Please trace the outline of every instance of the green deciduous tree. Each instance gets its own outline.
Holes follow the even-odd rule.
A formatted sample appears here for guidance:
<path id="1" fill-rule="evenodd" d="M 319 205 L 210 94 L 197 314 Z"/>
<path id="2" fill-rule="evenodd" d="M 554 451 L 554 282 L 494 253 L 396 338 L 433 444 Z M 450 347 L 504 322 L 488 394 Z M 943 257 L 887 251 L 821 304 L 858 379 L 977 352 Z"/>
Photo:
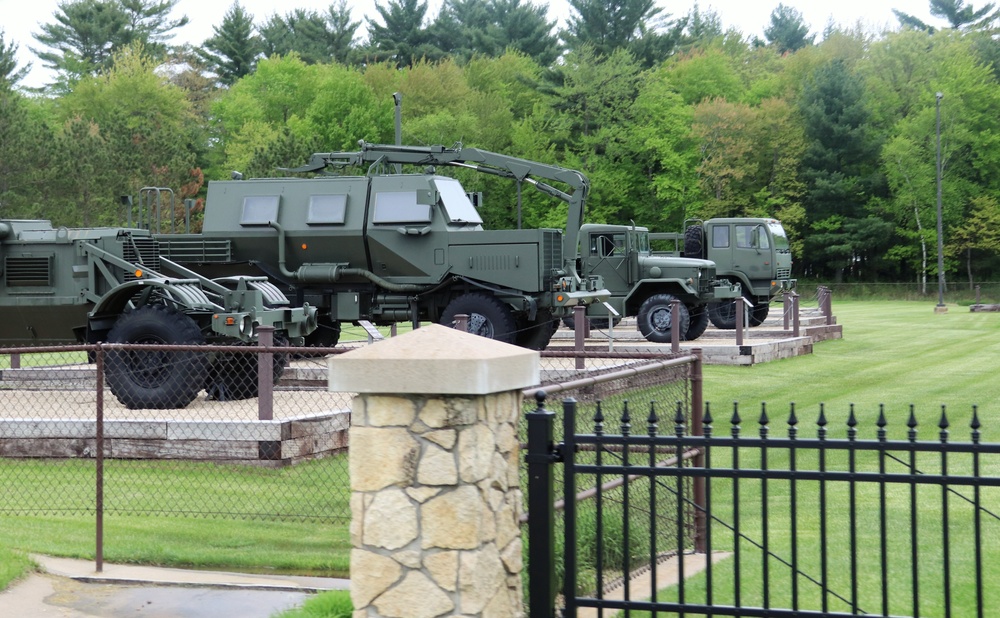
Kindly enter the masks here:
<path id="1" fill-rule="evenodd" d="M 75 224 L 116 223 L 118 195 L 135 195 L 141 187 L 152 186 L 172 188 L 178 198 L 189 196 L 180 194 L 181 187 L 189 183 L 196 153 L 195 143 L 205 140 L 205 136 L 198 133 L 199 125 L 195 120 L 186 93 L 155 73 L 156 61 L 144 55 L 138 43 L 116 54 L 113 69 L 99 76 L 82 79 L 73 92 L 61 99 L 59 106 L 63 129 L 58 138 L 66 142 L 79 140 L 95 151 L 86 171 L 94 178 L 65 179 L 68 202 L 80 205 L 82 219 Z M 171 222 L 170 213 L 164 213 L 162 221 Z M 73 182 L 79 183 L 78 191 L 71 188 Z M 74 153 L 81 146 L 73 144 Z"/>

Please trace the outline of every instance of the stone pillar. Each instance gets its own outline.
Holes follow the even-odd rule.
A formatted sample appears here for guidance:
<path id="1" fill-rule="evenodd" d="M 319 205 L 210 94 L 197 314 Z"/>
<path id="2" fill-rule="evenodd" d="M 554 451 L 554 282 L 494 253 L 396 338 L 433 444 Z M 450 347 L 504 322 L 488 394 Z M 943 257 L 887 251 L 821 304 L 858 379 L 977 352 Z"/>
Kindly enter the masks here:
<path id="1" fill-rule="evenodd" d="M 539 383 L 539 353 L 437 325 L 433 325 L 329 359 L 330 390 L 355 392 L 349 446 L 352 515 L 351 592 L 355 618 L 522 617 L 522 548 L 519 521 L 522 509 L 517 429 L 521 408 L 521 389 Z"/>

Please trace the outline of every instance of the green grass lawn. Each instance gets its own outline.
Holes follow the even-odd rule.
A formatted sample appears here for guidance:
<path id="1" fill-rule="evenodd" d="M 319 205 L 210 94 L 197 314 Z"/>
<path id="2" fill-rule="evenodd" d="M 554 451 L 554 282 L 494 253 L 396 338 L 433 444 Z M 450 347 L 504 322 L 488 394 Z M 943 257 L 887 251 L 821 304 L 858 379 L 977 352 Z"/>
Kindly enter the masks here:
<path id="1" fill-rule="evenodd" d="M 1000 382 L 994 378 L 1000 351 L 1000 314 L 976 313 L 951 305 L 947 314 L 933 314 L 933 302 L 835 302 L 834 312 L 844 329 L 844 339 L 817 344 L 812 355 L 747 367 L 706 367 L 704 393 L 713 413 L 715 435 L 729 435 L 733 403 L 738 401 L 743 436 L 757 436 L 764 401 L 772 437 L 787 437 L 789 404 L 795 402 L 800 437 L 815 437 L 820 404 L 824 406 L 830 438 L 846 438 L 848 416 L 853 403 L 859 439 L 876 439 L 879 405 L 884 404 L 889 439 L 905 439 L 911 404 L 917 417 L 920 441 L 938 440 L 943 406 L 947 406 L 949 441 L 970 442 L 972 406 L 978 406 L 983 441 L 1000 441 L 1000 426 L 996 422 Z M 759 481 L 740 481 L 741 576 L 737 587 L 732 557 L 713 568 L 714 602 L 733 605 L 737 589 L 743 606 L 762 606 L 765 589 L 772 607 L 790 607 L 793 570 L 777 558 L 791 559 L 790 484 L 772 481 L 768 485 L 770 510 L 767 522 L 761 520 L 761 493 Z M 941 488 L 927 485 L 918 489 L 918 579 L 921 592 L 920 615 L 942 615 L 943 580 Z M 881 613 L 880 539 L 877 484 L 857 485 L 858 517 L 856 523 L 859 606 L 867 613 Z M 911 615 L 910 595 L 909 486 L 889 485 L 887 491 L 889 613 Z M 851 599 L 850 528 L 847 485 L 828 482 L 827 511 L 829 597 L 830 611 L 850 611 L 844 599 Z M 972 507 L 957 496 L 949 495 L 953 615 L 974 615 Z M 806 578 L 820 579 L 818 495 L 816 485 L 802 484 L 799 489 L 798 536 L 801 543 L 798 580 L 801 608 L 819 609 L 821 587 Z M 729 525 L 734 521 L 733 483 L 727 480 L 712 481 L 713 512 L 721 520 L 713 525 L 713 549 L 732 551 L 737 542 Z M 983 515 L 985 576 L 1000 569 L 1000 520 Z M 704 573 L 689 580 L 685 593 L 689 601 L 704 602 L 706 581 Z M 1000 491 L 983 489 L 983 505 L 994 513 L 1000 512 Z M 766 527 L 773 556 L 767 559 L 769 574 L 764 578 L 764 553 L 752 543 L 761 541 Z M 926 453 L 918 461 L 919 469 L 937 473 L 940 456 Z M 788 469 L 788 452 L 772 451 L 768 467 Z M 760 467 L 760 452 L 746 449 L 741 458 L 741 467 Z M 987 608 L 1000 608 L 1000 592 L 987 584 L 984 603 Z M 875 454 L 860 453 L 858 469 L 878 470 Z M 968 472 L 968 459 L 955 457 L 948 470 L 952 473 Z M 983 473 L 1000 476 L 1000 464 L 992 458 Z M 712 460 L 729 462 L 731 451 L 715 449 Z M 660 591 L 659 599 L 676 599 L 676 588 Z M 815 454 L 801 454 L 800 464 L 815 464 Z M 902 465 L 889 462 L 889 470 L 902 471 Z M 841 463 L 846 456 L 841 452 L 831 458 Z"/>
<path id="2" fill-rule="evenodd" d="M 910 404 L 915 405 L 922 440 L 935 438 L 942 405 L 947 405 L 953 439 L 967 440 L 972 405 L 979 405 L 984 440 L 1000 441 L 1000 425 L 993 424 L 1000 393 L 1000 381 L 994 378 L 1000 353 L 1000 313 L 970 313 L 967 308 L 950 305 L 947 314 L 934 314 L 934 299 L 923 302 L 891 301 L 839 301 L 834 299 L 834 313 L 844 329 L 844 339 L 816 343 L 813 354 L 749 367 L 705 366 L 704 397 L 711 406 L 717 432 L 726 431 L 734 400 L 739 402 L 744 432 L 755 434 L 762 401 L 766 403 L 773 433 L 784 433 L 789 403 L 795 402 L 801 436 L 815 436 L 815 421 L 821 402 L 825 407 L 831 437 L 844 437 L 849 406 L 854 404 L 860 438 L 874 438 L 879 404 L 885 404 L 891 438 L 903 438 Z M 105 560 L 252 571 L 267 570 L 334 575 L 346 573 L 350 538 L 344 525 L 123 515 L 107 518 Z M 82 513 L 64 516 L 0 516 L 0 586 L 31 566 L 24 552 L 93 558 L 93 517 Z M 774 515 L 771 542 L 781 548 L 785 516 Z M 726 488 L 713 491 L 717 507 L 726 500 Z M 745 531 L 759 530 L 762 522 L 744 519 Z M 776 596 L 789 577 L 775 575 Z M 760 556 L 747 549 L 746 559 L 761 563 Z M 301 498 L 308 501 L 315 493 L 311 485 Z M 933 572 L 935 564 L 921 565 Z"/>

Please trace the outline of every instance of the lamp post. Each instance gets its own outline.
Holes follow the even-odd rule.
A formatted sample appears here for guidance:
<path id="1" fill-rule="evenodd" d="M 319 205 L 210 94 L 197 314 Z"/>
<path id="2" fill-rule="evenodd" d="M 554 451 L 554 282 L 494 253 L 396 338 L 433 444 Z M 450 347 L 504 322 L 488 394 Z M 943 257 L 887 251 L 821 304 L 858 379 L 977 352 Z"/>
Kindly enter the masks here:
<path id="1" fill-rule="evenodd" d="M 936 172 L 937 194 L 937 240 L 938 274 L 938 285 L 939 297 L 935 312 L 942 313 L 947 311 L 944 301 L 944 288 L 945 284 L 943 254 L 943 233 L 942 210 L 942 171 L 941 148 L 940 115 L 940 109 L 943 93 L 937 91 L 936 96 Z"/>
<path id="2" fill-rule="evenodd" d="M 395 92 L 393 95 L 395 110 L 395 146 L 401 146 L 402 142 L 401 129 L 401 107 L 403 96 L 402 92 Z M 402 174 L 402 168 L 401 164 L 396 164 L 396 174 Z"/>

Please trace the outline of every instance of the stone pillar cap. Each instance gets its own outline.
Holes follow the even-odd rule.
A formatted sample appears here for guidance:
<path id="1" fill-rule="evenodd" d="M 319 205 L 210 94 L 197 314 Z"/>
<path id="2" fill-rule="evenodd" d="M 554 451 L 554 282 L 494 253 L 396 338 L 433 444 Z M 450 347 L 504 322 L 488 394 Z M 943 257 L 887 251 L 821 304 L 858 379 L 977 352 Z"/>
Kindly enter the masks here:
<path id="1" fill-rule="evenodd" d="M 432 324 L 386 340 L 329 358 L 328 391 L 336 392 L 408 394 L 482 395 L 522 389 L 540 384 L 540 354 L 535 351 L 463 332 L 437 324 Z"/>

